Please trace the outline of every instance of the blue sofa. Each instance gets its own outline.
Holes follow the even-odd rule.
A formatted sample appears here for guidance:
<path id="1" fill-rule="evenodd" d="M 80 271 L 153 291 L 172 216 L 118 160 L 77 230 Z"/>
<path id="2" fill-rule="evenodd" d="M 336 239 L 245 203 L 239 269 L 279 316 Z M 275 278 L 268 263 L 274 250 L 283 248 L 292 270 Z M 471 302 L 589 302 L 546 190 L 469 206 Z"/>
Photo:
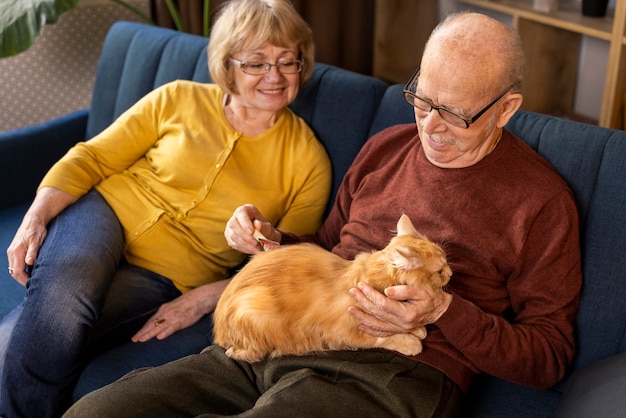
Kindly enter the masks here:
<path id="1" fill-rule="evenodd" d="M 520 110 L 507 127 L 553 164 L 573 189 L 580 210 L 582 226 L 581 238 L 584 273 L 584 287 L 577 323 L 578 354 L 572 367 L 573 371 L 625 350 L 626 344 L 626 133 Z M 95 84 L 91 108 L 36 126 L 0 134 L 0 246 L 7 247 L 43 174 L 75 142 L 90 138 L 108 125 L 125 109 L 154 87 L 175 79 L 190 79 L 209 83 L 205 38 L 135 23 L 119 22 L 112 27 L 104 45 Z M 332 160 L 334 192 L 362 144 L 373 134 L 390 125 L 414 121 L 412 108 L 402 99 L 402 85 L 388 85 L 380 80 L 318 63 L 311 81 L 301 92 L 291 108 L 309 123 L 325 146 Z M 552 417 L 565 389 L 568 378 L 550 390 L 534 390 L 483 375 L 476 378 L 467 397 L 463 414 L 468 417 Z M 8 276 L 5 257 L 0 263 L 0 316 L 4 315 L 22 299 L 24 290 Z M 131 360 L 105 357 L 103 361 L 122 362 Z M 76 393 L 85 393 L 79 382 Z"/>

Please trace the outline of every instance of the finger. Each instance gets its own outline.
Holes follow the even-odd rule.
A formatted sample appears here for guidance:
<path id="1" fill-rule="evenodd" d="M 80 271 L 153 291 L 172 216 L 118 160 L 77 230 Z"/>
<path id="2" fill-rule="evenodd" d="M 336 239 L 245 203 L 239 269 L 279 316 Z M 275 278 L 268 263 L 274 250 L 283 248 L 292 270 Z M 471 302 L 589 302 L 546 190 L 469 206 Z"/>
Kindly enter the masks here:
<path id="1" fill-rule="evenodd" d="M 178 322 L 174 320 L 162 318 L 157 318 L 153 323 L 153 327 L 152 331 L 148 335 L 150 337 L 146 339 L 156 338 L 158 340 L 163 340 L 182 328 Z"/>
<path id="2" fill-rule="evenodd" d="M 31 276 L 25 272 L 25 264 L 22 257 L 19 256 L 12 252 L 11 254 L 7 256 L 8 266 L 9 266 L 8 271 L 9 275 L 16 281 L 24 287 Z M 9 251 L 6 252 L 9 253 Z"/>
<path id="3" fill-rule="evenodd" d="M 235 212 L 227 224 L 225 230 L 224 235 L 230 247 L 243 253 L 252 254 L 259 252 L 256 239 L 253 235 L 255 228 L 249 211 L 253 211 L 250 208 L 240 207 Z"/>
<path id="4" fill-rule="evenodd" d="M 230 247 L 234 249 L 243 253 L 250 254 L 257 252 L 258 250 L 256 247 L 257 241 L 252 234 L 248 234 L 241 232 L 237 232 L 232 229 L 227 229 L 224 234 L 227 242 Z"/>
<path id="5" fill-rule="evenodd" d="M 259 219 L 254 220 L 254 225 L 255 229 L 259 231 L 268 239 L 273 241 L 280 242 L 281 237 L 279 232 L 275 229 L 269 221 L 262 221 Z"/>
<path id="6" fill-rule="evenodd" d="M 380 328 L 381 318 L 380 310 L 376 304 L 371 301 L 361 288 L 354 288 L 349 290 L 351 294 L 356 300 L 359 303 L 360 307 L 353 307 L 354 309 L 350 309 L 351 314 L 363 324 L 369 327 L 377 326 L 377 328 Z"/>
<path id="7" fill-rule="evenodd" d="M 136 334 L 131 337 L 131 341 L 134 342 L 144 342 L 154 337 L 155 336 L 151 334 L 154 332 L 150 327 L 149 323 L 146 323 Z"/>
<path id="8" fill-rule="evenodd" d="M 398 301 L 405 301 L 411 299 L 417 299 L 421 298 L 418 291 L 414 288 L 406 285 L 398 285 L 396 286 L 391 286 L 385 289 L 384 294 L 389 298 Z"/>
<path id="9" fill-rule="evenodd" d="M 412 323 L 412 320 L 420 306 L 429 302 L 431 298 L 421 289 L 417 289 L 409 286 L 402 285 L 386 288 L 383 294 L 365 283 L 359 283 L 358 287 L 370 303 L 372 313 L 379 318 L 395 324 L 399 326 L 406 326 Z"/>
<path id="10" fill-rule="evenodd" d="M 23 247 L 16 247 L 14 241 L 8 248 L 6 252 L 9 271 L 8 271 L 11 276 L 15 278 L 16 276 L 23 267 L 19 265 L 23 262 L 24 257 L 20 253 Z"/>
<path id="11" fill-rule="evenodd" d="M 40 246 L 39 244 L 29 244 L 24 261 L 26 265 L 33 266 L 37 257 Z"/>
<path id="12" fill-rule="evenodd" d="M 348 310 L 349 314 L 359 323 L 358 330 L 367 334 L 379 337 L 385 337 L 397 332 L 395 329 L 389 329 L 389 325 L 381 321 L 359 308 L 351 305 Z"/>
<path id="13" fill-rule="evenodd" d="M 395 333 L 402 333 L 413 328 L 413 323 L 410 319 L 414 316 L 413 308 L 410 304 L 403 301 L 396 301 L 390 299 L 372 287 L 364 283 L 359 283 L 357 288 L 349 290 L 362 307 L 364 311 L 368 312 L 376 321 L 369 319 L 364 325 L 379 331 Z"/>
<path id="14" fill-rule="evenodd" d="M 151 317 L 135 335 L 131 337 L 131 341 L 136 342 L 144 342 L 155 337 L 160 331 L 158 328 L 165 322 L 164 318 L 159 316 L 159 312 Z"/>
<path id="15" fill-rule="evenodd" d="M 235 239 L 240 235 L 244 235 L 245 233 L 244 229 L 237 218 L 233 215 L 228 221 L 225 228 L 224 233 L 225 238 L 230 242 L 235 242 Z"/>
<path id="16" fill-rule="evenodd" d="M 380 318 L 386 313 L 384 306 L 386 305 L 387 299 L 384 295 L 366 283 L 360 282 L 357 288 L 351 293 L 363 307 L 367 311 Z"/>
<path id="17" fill-rule="evenodd" d="M 254 230 L 253 220 L 258 219 L 265 221 L 262 215 L 255 206 L 248 204 L 239 207 L 235 211 L 233 216 L 237 221 L 241 228 L 242 232 L 252 234 Z"/>
<path id="18" fill-rule="evenodd" d="M 30 277 L 27 273 L 23 271 L 18 267 L 14 267 L 12 266 L 17 266 L 17 264 L 13 264 L 9 270 L 9 273 L 13 279 L 21 285 L 26 287 L 26 284 L 30 278 Z"/>
<path id="19" fill-rule="evenodd" d="M 30 276 L 25 272 L 21 271 L 19 272 L 14 272 L 12 276 L 16 282 L 17 281 L 21 286 L 26 286 L 26 284 L 30 278 Z"/>
<path id="20" fill-rule="evenodd" d="M 156 335 L 156 339 L 158 340 L 162 340 L 168 337 L 177 331 L 178 329 L 170 326 L 166 326 L 166 327 L 160 329 L 160 332 Z"/>
<path id="21" fill-rule="evenodd" d="M 232 248 L 242 253 L 247 254 L 255 254 L 261 251 L 260 250 L 257 239 L 252 235 L 247 236 L 239 236 L 233 239 L 233 242 L 229 244 Z"/>

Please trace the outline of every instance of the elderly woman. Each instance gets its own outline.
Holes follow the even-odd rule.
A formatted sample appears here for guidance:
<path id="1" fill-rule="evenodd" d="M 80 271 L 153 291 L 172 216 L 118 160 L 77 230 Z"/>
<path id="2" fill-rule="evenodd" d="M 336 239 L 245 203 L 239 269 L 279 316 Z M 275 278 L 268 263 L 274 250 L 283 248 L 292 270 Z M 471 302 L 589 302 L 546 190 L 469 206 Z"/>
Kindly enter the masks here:
<path id="1" fill-rule="evenodd" d="M 229 248 L 222 232 L 234 209 L 247 201 L 257 201 L 270 223 L 298 234 L 312 233 L 319 227 L 330 188 L 330 161 L 308 125 L 287 108 L 313 73 L 314 48 L 310 29 L 287 0 L 235 0 L 225 5 L 215 23 L 208 48 L 210 73 L 216 85 L 181 81 L 166 84 L 145 96 L 98 136 L 71 149 L 46 175 L 7 252 L 10 271 L 16 280 L 27 287 L 26 300 L 0 323 L 1 372 L 0 416 L 50 417 L 60 414 L 87 357 L 97 349 L 129 341 L 163 340 L 180 330 L 203 325 L 199 331 L 210 337 L 211 323 L 200 321 L 212 312 L 228 280 L 230 270 L 244 260 L 244 255 Z M 203 347 L 189 347 L 190 353 Z"/>

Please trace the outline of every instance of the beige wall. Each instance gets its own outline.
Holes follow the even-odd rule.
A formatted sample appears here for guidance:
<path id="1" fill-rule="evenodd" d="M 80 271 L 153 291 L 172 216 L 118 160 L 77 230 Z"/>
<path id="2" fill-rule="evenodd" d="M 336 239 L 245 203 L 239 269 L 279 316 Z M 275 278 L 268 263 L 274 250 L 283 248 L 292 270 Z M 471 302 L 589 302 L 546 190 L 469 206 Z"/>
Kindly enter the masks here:
<path id="1" fill-rule="evenodd" d="M 609 50 L 609 42 L 584 36 L 583 35 L 578 66 L 578 74 L 574 99 L 574 112 L 579 115 L 597 121 L 600 117 L 601 108 Z M 461 9 L 478 9 L 465 5 L 460 6 L 456 0 L 440 0 L 440 11 L 442 15 Z M 581 8 L 581 0 L 558 0 L 567 8 Z M 510 23 L 510 16 L 493 12 L 486 12 L 505 23 Z M 608 9 L 615 9 L 616 0 L 609 0 Z"/>
<path id="2" fill-rule="evenodd" d="M 82 0 L 79 7 L 62 15 L 58 23 L 45 26 L 40 37 L 30 49 L 16 56 L 0 59 L 0 131 L 10 130 L 46 121 L 69 113 L 76 110 L 89 107 L 97 63 L 105 36 L 111 25 L 118 20 L 139 20 L 133 13 L 109 0 Z M 133 0 L 132 3 L 149 15 L 149 0 Z"/>

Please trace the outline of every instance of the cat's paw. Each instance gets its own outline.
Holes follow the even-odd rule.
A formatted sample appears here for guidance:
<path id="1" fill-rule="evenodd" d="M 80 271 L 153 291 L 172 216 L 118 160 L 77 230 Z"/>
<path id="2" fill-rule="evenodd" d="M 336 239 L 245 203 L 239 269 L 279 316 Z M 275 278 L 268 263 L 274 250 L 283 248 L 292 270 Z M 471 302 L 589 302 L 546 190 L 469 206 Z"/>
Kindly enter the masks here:
<path id="1" fill-rule="evenodd" d="M 423 340 L 427 335 L 426 327 L 422 326 L 412 330 L 411 333 L 412 334 L 417 337 L 421 340 Z"/>
<path id="2" fill-rule="evenodd" d="M 393 336 L 378 339 L 377 347 L 384 348 L 389 350 L 396 351 L 404 355 L 413 356 L 417 355 L 422 352 L 423 346 L 420 338 L 412 334 L 394 334 Z"/>
<path id="3" fill-rule="evenodd" d="M 262 360 L 265 356 L 259 353 L 250 350 L 242 349 L 238 349 L 231 347 L 226 350 L 225 354 L 232 359 L 244 361 L 251 363 L 257 362 Z"/>

